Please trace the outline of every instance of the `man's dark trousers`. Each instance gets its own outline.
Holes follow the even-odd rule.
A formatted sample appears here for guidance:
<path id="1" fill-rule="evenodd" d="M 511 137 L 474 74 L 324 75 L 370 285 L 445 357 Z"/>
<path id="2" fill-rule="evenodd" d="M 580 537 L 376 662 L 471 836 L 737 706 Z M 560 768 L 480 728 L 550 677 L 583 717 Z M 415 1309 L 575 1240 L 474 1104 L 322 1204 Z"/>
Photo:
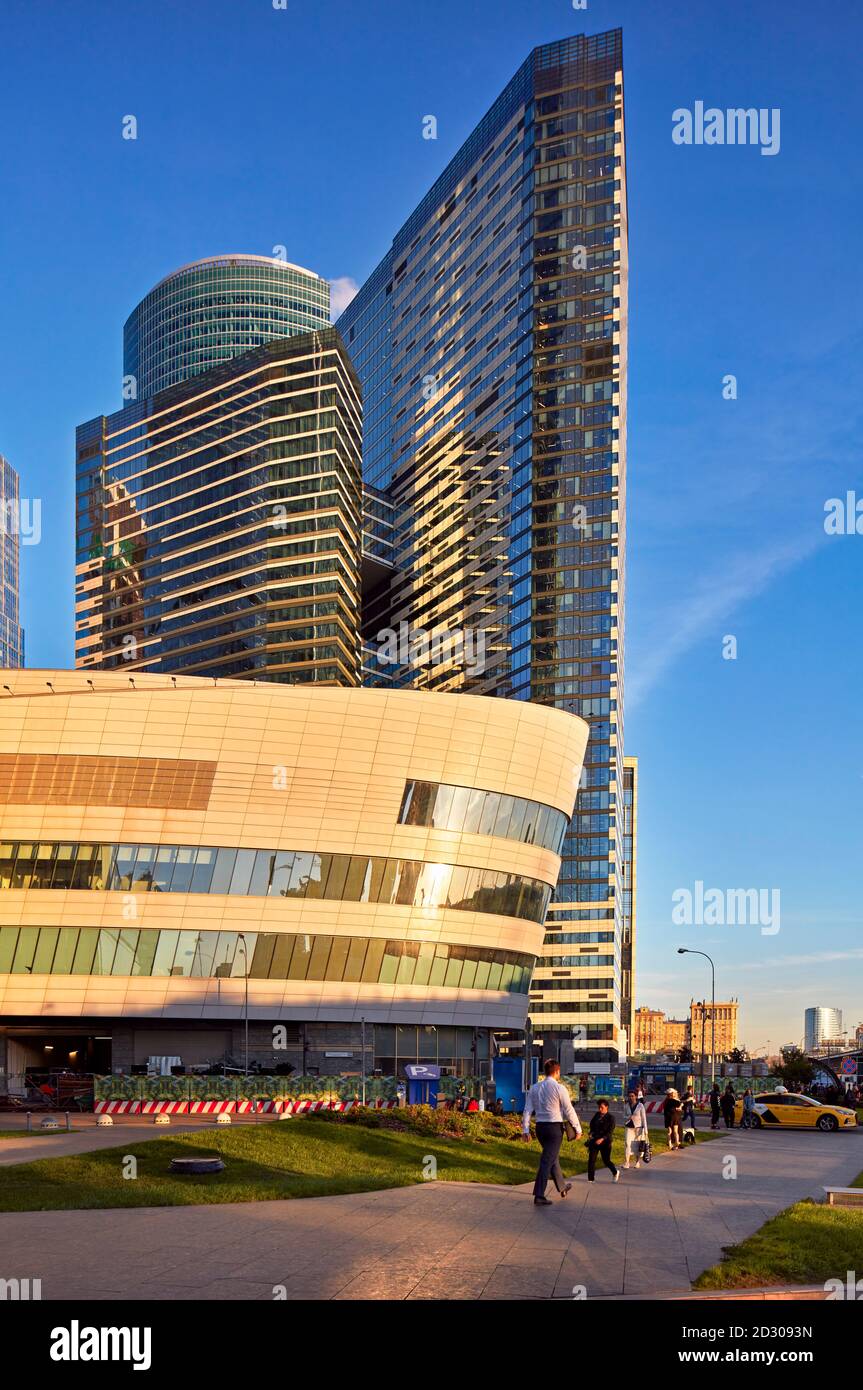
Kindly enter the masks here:
<path id="1" fill-rule="evenodd" d="M 549 1177 L 553 1178 L 556 1187 L 559 1192 L 565 1187 L 566 1182 L 559 1163 L 559 1158 L 565 1127 L 559 1122 L 536 1122 L 536 1136 L 541 1145 L 542 1152 L 534 1187 L 534 1197 L 544 1197 Z"/>
<path id="2" fill-rule="evenodd" d="M 611 1139 L 609 1138 L 598 1144 L 591 1142 L 588 1149 L 588 1181 L 594 1181 L 597 1158 L 601 1157 L 603 1164 L 614 1174 L 617 1170 L 611 1159 Z"/>

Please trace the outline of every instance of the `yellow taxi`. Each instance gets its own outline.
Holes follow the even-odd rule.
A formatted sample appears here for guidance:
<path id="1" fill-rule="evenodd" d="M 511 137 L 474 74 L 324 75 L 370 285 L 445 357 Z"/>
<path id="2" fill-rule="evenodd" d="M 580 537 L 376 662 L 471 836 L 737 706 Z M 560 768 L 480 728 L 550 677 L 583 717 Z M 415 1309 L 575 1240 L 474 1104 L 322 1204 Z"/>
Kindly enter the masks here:
<path id="1" fill-rule="evenodd" d="M 831 1104 L 825 1104 L 806 1096 L 784 1092 L 755 1094 L 751 1122 L 752 1128 L 767 1127 L 800 1128 L 817 1129 L 826 1132 L 833 1132 L 843 1128 L 856 1126 L 857 1120 L 855 1110 Z M 740 1125 L 743 1115 L 743 1099 L 738 1097 L 735 1108 L 735 1122 Z"/>

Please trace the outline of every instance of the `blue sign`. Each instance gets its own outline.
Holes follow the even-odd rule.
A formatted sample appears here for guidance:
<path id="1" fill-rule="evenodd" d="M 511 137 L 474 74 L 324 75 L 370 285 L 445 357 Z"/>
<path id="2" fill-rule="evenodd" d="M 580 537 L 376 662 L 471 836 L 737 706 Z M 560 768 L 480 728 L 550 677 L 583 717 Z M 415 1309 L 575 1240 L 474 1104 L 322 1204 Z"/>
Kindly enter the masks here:
<path id="1" fill-rule="evenodd" d="M 441 1070 L 440 1066 L 421 1064 L 405 1064 L 405 1073 L 408 1078 L 414 1080 L 436 1080 L 440 1078 Z"/>
<path id="2" fill-rule="evenodd" d="M 594 1092 L 595 1096 L 623 1096 L 623 1079 L 620 1077 L 604 1076 L 596 1076 L 594 1079 Z"/>

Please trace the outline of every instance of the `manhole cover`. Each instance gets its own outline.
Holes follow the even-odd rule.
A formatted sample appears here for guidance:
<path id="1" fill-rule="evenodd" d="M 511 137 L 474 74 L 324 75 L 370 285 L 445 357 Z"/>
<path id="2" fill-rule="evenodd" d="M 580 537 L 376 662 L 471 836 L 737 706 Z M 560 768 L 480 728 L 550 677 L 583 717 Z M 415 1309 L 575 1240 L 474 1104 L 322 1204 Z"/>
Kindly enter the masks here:
<path id="1" fill-rule="evenodd" d="M 170 1171 L 180 1174 L 207 1174 L 216 1173 L 224 1170 L 225 1164 L 219 1156 L 209 1158 L 205 1157 L 191 1158 L 175 1158 L 171 1160 Z"/>

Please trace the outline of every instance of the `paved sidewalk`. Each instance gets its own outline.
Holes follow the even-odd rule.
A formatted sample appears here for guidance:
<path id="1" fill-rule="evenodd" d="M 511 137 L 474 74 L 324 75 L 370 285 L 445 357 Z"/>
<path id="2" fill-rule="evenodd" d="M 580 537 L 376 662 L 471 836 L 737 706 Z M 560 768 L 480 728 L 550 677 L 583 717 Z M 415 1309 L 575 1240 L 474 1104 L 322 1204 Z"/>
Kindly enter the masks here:
<path id="1" fill-rule="evenodd" d="M 0 1214 L 0 1235 L 5 1277 L 41 1278 L 43 1298 L 182 1300 L 273 1300 L 275 1286 L 283 1286 L 287 1299 L 572 1299 L 574 1287 L 584 1286 L 588 1297 L 685 1294 L 696 1275 L 720 1258 L 722 1246 L 744 1239 L 781 1208 L 830 1184 L 845 1185 L 863 1168 L 863 1144 L 858 1133 L 840 1135 L 735 1132 L 678 1154 L 659 1156 L 649 1168 L 624 1173 L 616 1186 L 603 1171 L 593 1185 L 578 1177 L 569 1198 L 549 1208 L 534 1208 L 529 1189 L 438 1182 L 362 1195 L 233 1205 L 100 1211 Z M 728 1155 L 737 1160 L 737 1179 L 722 1177 Z"/>

